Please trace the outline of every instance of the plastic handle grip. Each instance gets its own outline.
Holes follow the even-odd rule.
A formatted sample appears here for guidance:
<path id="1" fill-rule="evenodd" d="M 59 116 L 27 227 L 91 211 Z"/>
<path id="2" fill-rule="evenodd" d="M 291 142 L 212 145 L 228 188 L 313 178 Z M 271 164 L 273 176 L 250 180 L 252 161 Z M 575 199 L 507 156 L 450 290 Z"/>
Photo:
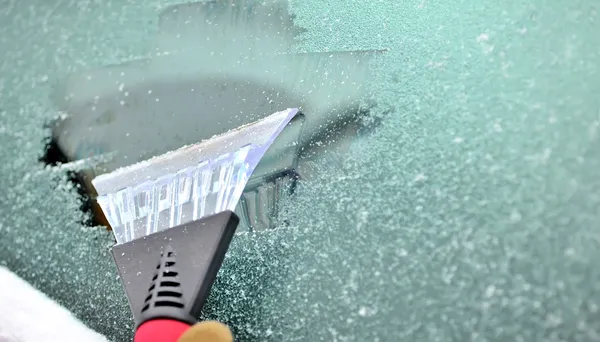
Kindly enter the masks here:
<path id="1" fill-rule="evenodd" d="M 144 323 L 140 326 L 138 328 L 135 333 L 134 342 L 177 342 L 186 330 L 190 328 L 189 324 L 174 320 L 164 319 L 156 319 Z"/>

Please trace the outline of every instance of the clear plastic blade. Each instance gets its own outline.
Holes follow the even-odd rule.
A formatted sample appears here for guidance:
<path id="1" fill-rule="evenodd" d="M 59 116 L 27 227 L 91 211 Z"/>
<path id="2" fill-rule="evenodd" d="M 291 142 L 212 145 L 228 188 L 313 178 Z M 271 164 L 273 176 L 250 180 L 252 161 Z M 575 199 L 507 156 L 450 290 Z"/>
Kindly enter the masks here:
<path id="1" fill-rule="evenodd" d="M 154 158 L 97 177 L 91 181 L 98 193 L 98 202 L 105 214 L 112 228 L 118 244 L 122 243 L 190 221 L 226 210 L 234 210 L 252 173 L 269 147 L 286 126 L 298 114 L 298 109 L 289 109 L 274 114 L 254 123 L 239 128 L 194 145 L 187 146 Z"/>

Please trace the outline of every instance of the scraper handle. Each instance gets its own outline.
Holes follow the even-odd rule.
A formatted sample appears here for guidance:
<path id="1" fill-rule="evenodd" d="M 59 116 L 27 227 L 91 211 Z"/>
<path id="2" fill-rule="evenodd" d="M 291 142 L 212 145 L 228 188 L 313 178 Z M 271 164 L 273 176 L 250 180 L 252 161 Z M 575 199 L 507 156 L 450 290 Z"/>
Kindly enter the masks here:
<path id="1" fill-rule="evenodd" d="M 233 342 L 233 336 L 228 326 L 222 323 L 214 321 L 208 321 L 200 322 L 192 326 L 186 323 L 167 319 L 155 319 L 147 322 L 141 325 L 137 330 L 135 335 L 134 342 Z"/>
<path id="2" fill-rule="evenodd" d="M 166 319 L 155 319 L 144 323 L 137 328 L 133 342 L 177 342 L 184 332 L 190 328 L 189 324 L 174 320 Z"/>

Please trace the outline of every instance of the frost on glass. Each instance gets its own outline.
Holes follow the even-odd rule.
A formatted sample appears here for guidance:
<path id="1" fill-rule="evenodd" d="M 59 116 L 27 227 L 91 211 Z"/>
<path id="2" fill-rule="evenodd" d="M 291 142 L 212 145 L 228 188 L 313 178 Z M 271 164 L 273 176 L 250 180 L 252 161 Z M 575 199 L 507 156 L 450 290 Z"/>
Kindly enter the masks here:
<path id="1" fill-rule="evenodd" d="M 226 210 L 234 211 L 250 177 L 269 147 L 297 113 L 297 109 L 289 109 L 274 114 L 261 120 L 194 145 L 187 146 L 152 159 L 96 177 L 92 182 L 98 193 L 97 199 L 111 226 L 118 244 L 122 243 L 190 221 Z"/>

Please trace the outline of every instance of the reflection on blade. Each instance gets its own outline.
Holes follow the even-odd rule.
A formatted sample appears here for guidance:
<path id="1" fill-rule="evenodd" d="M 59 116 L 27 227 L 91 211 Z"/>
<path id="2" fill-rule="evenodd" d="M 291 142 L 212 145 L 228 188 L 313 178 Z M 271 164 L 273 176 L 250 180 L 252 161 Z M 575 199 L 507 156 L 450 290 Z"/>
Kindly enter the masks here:
<path id="1" fill-rule="evenodd" d="M 269 147 L 286 126 L 298 113 L 297 109 L 290 109 L 273 114 L 261 120 L 194 145 L 188 146 L 152 159 L 96 177 L 92 182 L 98 193 L 97 199 L 113 230 L 118 244 L 225 210 L 234 210 L 250 176 Z"/>

